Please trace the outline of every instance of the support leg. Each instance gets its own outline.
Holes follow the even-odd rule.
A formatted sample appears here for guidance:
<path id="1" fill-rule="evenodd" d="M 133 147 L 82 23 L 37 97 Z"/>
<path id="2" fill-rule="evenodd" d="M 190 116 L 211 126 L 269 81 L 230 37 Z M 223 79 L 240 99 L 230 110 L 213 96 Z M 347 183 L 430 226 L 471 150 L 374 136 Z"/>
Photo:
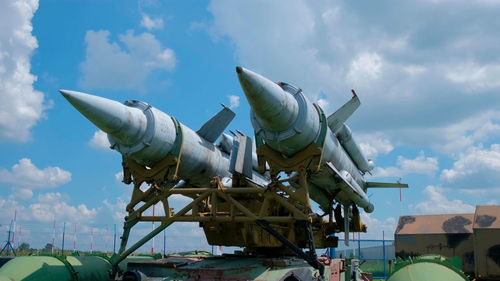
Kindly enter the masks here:
<path id="1" fill-rule="evenodd" d="M 136 219 L 131 219 L 133 220 L 128 220 L 124 222 L 123 233 L 121 237 L 121 242 L 120 247 L 118 253 L 120 255 L 125 251 L 128 240 L 130 233 L 131 230 L 134 225 L 138 223 L 138 220 Z"/>

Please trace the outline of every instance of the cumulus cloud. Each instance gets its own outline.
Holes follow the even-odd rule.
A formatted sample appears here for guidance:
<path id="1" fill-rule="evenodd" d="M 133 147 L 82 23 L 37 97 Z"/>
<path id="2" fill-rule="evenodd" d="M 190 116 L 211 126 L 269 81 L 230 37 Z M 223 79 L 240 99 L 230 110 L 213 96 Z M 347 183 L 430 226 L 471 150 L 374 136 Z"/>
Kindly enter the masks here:
<path id="1" fill-rule="evenodd" d="M 43 93 L 34 89 L 33 85 L 37 78 L 36 76 L 30 73 L 31 64 L 30 59 L 33 52 L 38 46 L 37 40 L 32 34 L 33 27 L 31 21 L 38 7 L 38 1 L 28 0 L 24 1 L 7 1 L 2 3 L 0 11 L 0 26 L 2 26 L 2 32 L 0 32 L 0 94 L 2 98 L 0 105 L 0 140 L 24 142 L 30 140 L 31 136 L 31 129 L 44 115 L 44 111 L 49 105 L 47 104 Z"/>
<path id="2" fill-rule="evenodd" d="M 493 144 L 489 149 L 480 147 L 473 147 L 460 154 L 458 158 L 450 169 L 444 169 L 441 174 L 441 180 L 445 183 L 455 188 L 468 189 L 489 189 L 500 188 L 500 144 Z"/>
<path id="3" fill-rule="evenodd" d="M 379 78 L 381 73 L 383 64 L 382 59 L 377 53 L 362 53 L 350 63 L 349 69 L 347 73 L 347 77 L 348 81 L 354 84 L 361 84 L 368 83 L 372 80 Z"/>
<path id="4" fill-rule="evenodd" d="M 16 200 L 15 196 L 10 196 L 7 198 L 0 197 L 0 218 L 3 220 L 10 220 L 14 214 L 14 210 L 17 210 L 18 221 L 48 222 L 56 219 L 56 220 L 76 222 L 92 222 L 98 213 L 98 209 L 92 208 L 88 208 L 84 203 L 77 206 L 73 206 L 67 203 L 69 201 L 69 197 L 58 192 L 53 193 L 51 192 L 38 195 L 33 201 L 34 202 L 26 206 Z"/>
<path id="5" fill-rule="evenodd" d="M 118 183 L 122 183 L 123 179 L 123 171 L 118 171 L 120 172 L 115 173 L 115 178 Z"/>
<path id="6" fill-rule="evenodd" d="M 89 142 L 89 146 L 96 149 L 109 151 L 110 149 L 110 144 L 106 133 L 101 130 L 97 130 L 94 134 L 92 138 Z"/>
<path id="7" fill-rule="evenodd" d="M 427 186 L 423 192 L 427 199 L 428 200 L 418 203 L 415 207 L 416 211 L 423 214 L 431 214 L 454 213 L 475 213 L 475 207 L 471 205 L 465 203 L 457 199 L 453 200 L 449 200 L 445 197 L 443 189 L 438 187 L 432 186 Z"/>
<path id="8" fill-rule="evenodd" d="M 362 151 L 368 159 L 374 160 L 378 155 L 383 154 L 387 154 L 391 152 L 394 148 L 392 144 L 388 138 L 384 134 L 380 132 L 377 132 L 369 134 L 361 134 L 355 136 L 358 143 Z"/>
<path id="9" fill-rule="evenodd" d="M 367 227 L 367 233 L 363 235 L 363 239 L 382 239 L 384 231 L 386 239 L 391 236 L 394 232 L 396 226 L 396 222 L 395 218 L 391 217 L 385 218 L 384 220 L 380 220 L 376 218 L 371 214 L 363 212 L 360 215 L 362 221 Z"/>
<path id="10" fill-rule="evenodd" d="M 7 184 L 16 187 L 32 189 L 43 188 L 53 188 L 68 183 L 71 179 L 71 173 L 58 167 L 49 167 L 42 169 L 37 168 L 31 161 L 29 158 L 23 158 L 9 170 L 4 169 L 0 170 L 0 183 Z"/>
<path id="11" fill-rule="evenodd" d="M 136 36 L 131 29 L 118 37 L 123 47 L 116 42 L 110 42 L 110 32 L 106 30 L 94 31 L 90 30 L 86 32 L 85 41 L 87 45 L 85 61 L 80 66 L 83 73 L 83 77 L 80 81 L 80 85 L 85 88 L 116 89 L 132 89 L 140 91 L 145 91 L 145 81 L 152 71 L 157 70 L 171 71 L 175 68 L 176 62 L 176 58 L 173 50 L 168 48 L 163 48 L 161 43 L 150 33 L 143 33 Z"/>
<path id="12" fill-rule="evenodd" d="M 127 214 L 126 207 L 128 202 L 123 199 L 124 198 L 118 197 L 115 203 L 114 204 L 110 202 L 106 199 L 103 202 L 104 205 L 108 210 L 112 217 L 114 221 L 120 221 L 124 219 Z"/>
<path id="13" fill-rule="evenodd" d="M 89 209 L 84 203 L 77 206 L 72 206 L 66 203 L 69 199 L 57 191 L 56 193 L 50 193 L 40 194 L 37 199 L 37 202 L 29 205 L 29 210 L 32 216 L 32 219 L 36 221 L 47 222 L 54 219 L 58 220 L 78 222 L 89 222 L 93 221 L 98 212 L 97 209 Z"/>
<path id="14" fill-rule="evenodd" d="M 333 2 L 329 1 L 309 2 L 300 0 L 267 2 L 263 1 L 244 2 L 220 0 L 212 0 L 208 9 L 213 15 L 210 32 L 214 39 L 227 38 L 234 44 L 236 57 L 242 64 L 276 81 L 290 82 L 303 89 L 305 94 L 315 102 L 323 92 L 331 107 L 339 107 L 351 88 L 356 89 L 363 104 L 349 123 L 363 133 L 383 132 L 395 143 L 403 143 L 411 145 L 430 145 L 438 151 L 440 146 L 451 143 L 447 148 L 449 154 L 461 151 L 461 142 L 475 132 L 464 130 L 456 130 L 456 138 L 448 137 L 442 129 L 457 126 L 465 120 L 482 116 L 484 112 L 495 111 L 500 107 L 500 101 L 498 76 L 500 56 L 494 46 L 500 45 L 497 28 L 492 24 L 498 16 L 498 6 L 492 6 L 485 3 L 473 3 L 463 2 L 450 8 L 446 3 L 415 2 L 386 5 L 372 3 L 364 5 L 353 2 Z M 471 12 L 478 16 L 465 24 L 463 18 L 470 18 Z M 444 26 L 455 26 L 451 30 Z"/>
<path id="15" fill-rule="evenodd" d="M 439 170 L 437 158 L 431 157 L 426 157 L 423 151 L 414 159 L 408 159 L 402 156 L 398 156 L 397 167 L 389 167 L 385 168 L 377 167 L 373 172 L 374 176 L 379 177 L 401 177 L 408 174 L 420 174 L 425 175 L 432 176 Z"/>
<path id="16" fill-rule="evenodd" d="M 19 203 L 16 199 L 16 196 L 10 196 L 6 198 L 0 196 L 0 220 L 9 222 L 12 218 L 13 220 L 16 209 L 18 213 L 18 219 L 22 220 L 25 219 L 29 219 L 30 215 L 25 212 L 25 207 Z"/>
<path id="17" fill-rule="evenodd" d="M 22 200 L 24 200 L 31 199 L 33 196 L 33 192 L 31 189 L 27 188 L 16 188 L 14 191 L 14 196 Z"/>
<path id="18" fill-rule="evenodd" d="M 448 68 L 446 75 L 447 78 L 453 82 L 465 87 L 470 91 L 474 92 L 490 88 L 496 88 L 500 87 L 500 80 L 497 78 L 500 77 L 500 64 L 490 64 L 480 65 L 474 62 L 470 62 L 468 63 L 462 63 L 456 66 L 452 66 Z"/>
<path id="19" fill-rule="evenodd" d="M 159 29 L 163 28 L 163 19 L 161 18 L 154 18 L 144 13 L 143 12 L 141 22 L 141 26 L 149 30 L 155 29 Z"/>
<path id="20" fill-rule="evenodd" d="M 232 109 L 236 109 L 235 108 L 239 107 L 240 103 L 240 98 L 239 96 L 231 95 L 227 97 L 229 97 L 230 104 L 230 108 Z"/>
<path id="21" fill-rule="evenodd" d="M 464 119 L 450 124 L 445 124 L 441 126 L 426 126 L 417 128 L 413 127 L 400 129 L 399 132 L 402 133 L 399 137 L 400 141 L 407 144 L 420 145 L 430 144 L 435 150 L 457 158 L 459 154 L 481 143 L 496 139 L 500 136 L 500 110 L 490 110 Z M 402 139 L 401 135 L 405 135 Z"/>

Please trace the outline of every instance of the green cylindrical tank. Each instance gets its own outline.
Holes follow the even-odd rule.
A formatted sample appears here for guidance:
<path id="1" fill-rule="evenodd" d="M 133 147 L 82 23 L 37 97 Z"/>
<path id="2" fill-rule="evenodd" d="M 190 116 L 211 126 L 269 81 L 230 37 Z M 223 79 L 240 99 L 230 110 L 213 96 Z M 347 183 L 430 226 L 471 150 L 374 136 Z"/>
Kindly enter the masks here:
<path id="1" fill-rule="evenodd" d="M 13 259 L 0 268 L 0 281 L 70 281 L 74 280 L 83 281 L 109 281 L 109 271 L 113 268 L 107 259 L 97 256 L 68 256 L 66 259 L 53 256 L 24 256 Z"/>
<path id="2" fill-rule="evenodd" d="M 386 281 L 406 281 L 410 280 L 415 281 L 439 281 L 443 280 L 450 281 L 469 281 L 469 278 L 448 259 L 439 255 L 425 255 L 419 257 L 396 261 L 394 267 L 395 269 Z"/>
<path id="3" fill-rule="evenodd" d="M 123 272 L 127 271 L 127 267 L 129 262 L 147 261 L 151 261 L 156 259 L 155 258 L 151 256 L 128 256 L 128 257 L 118 264 L 118 270 L 123 273 Z"/>

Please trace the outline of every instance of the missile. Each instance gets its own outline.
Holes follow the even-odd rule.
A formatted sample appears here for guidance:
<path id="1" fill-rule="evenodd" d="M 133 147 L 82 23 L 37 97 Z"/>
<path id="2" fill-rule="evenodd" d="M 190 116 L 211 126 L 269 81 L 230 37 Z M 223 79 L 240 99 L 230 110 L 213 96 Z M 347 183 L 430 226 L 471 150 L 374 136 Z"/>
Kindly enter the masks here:
<path id="1" fill-rule="evenodd" d="M 222 136 L 220 145 L 213 144 L 221 135 L 235 115 L 229 108 L 225 107 L 196 132 L 179 122 L 174 118 L 144 102 L 133 100 L 127 101 L 123 104 L 109 99 L 74 91 L 60 90 L 61 94 L 83 115 L 108 135 L 111 148 L 122 154 L 125 159 L 129 157 L 144 166 L 151 167 L 162 160 L 175 149 L 181 147 L 180 162 L 178 169 L 178 177 L 190 185 L 200 187 L 209 187 L 212 180 L 218 175 L 222 178 L 225 185 L 231 186 L 231 178 L 234 171 L 230 171 L 231 161 L 231 146 L 236 141 L 226 135 Z M 256 183 L 262 185 L 268 184 L 268 179 L 251 168 L 252 163 L 244 176 Z"/>
<path id="2" fill-rule="evenodd" d="M 375 210 L 366 193 L 366 183 L 362 175 L 373 168 L 373 162 L 367 160 L 354 140 L 350 130 L 344 123 L 359 105 L 359 100 L 356 95 L 346 104 L 328 118 L 328 127 L 325 134 L 321 134 L 321 128 L 327 124 L 321 124 L 321 111 L 306 98 L 301 89 L 283 82 L 275 83 L 256 73 L 242 67 L 237 67 L 236 71 L 243 91 L 251 107 L 251 120 L 256 136 L 261 138 L 269 147 L 287 157 L 291 157 L 312 143 L 324 138 L 323 154 L 320 172 L 311 175 L 308 183 L 309 189 L 320 190 L 319 195 L 311 193 L 311 198 L 317 202 L 323 210 L 331 209 L 330 202 L 323 197 L 333 197 L 344 206 L 356 205 L 363 208 L 369 214 Z"/>

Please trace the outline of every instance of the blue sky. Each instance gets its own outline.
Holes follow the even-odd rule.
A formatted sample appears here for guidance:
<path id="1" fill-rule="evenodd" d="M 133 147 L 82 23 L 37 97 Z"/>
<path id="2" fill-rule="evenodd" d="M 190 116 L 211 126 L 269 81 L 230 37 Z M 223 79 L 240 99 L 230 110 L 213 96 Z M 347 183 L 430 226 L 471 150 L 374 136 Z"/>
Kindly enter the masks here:
<path id="1" fill-rule="evenodd" d="M 362 216 L 370 231 L 364 237 L 381 237 L 381 232 L 393 233 L 399 214 L 458 213 L 473 212 L 476 204 L 500 204 L 500 85 L 499 24 L 500 2 L 493 0 L 476 1 L 428 0 L 407 2 L 269 1 L 46 1 L 27 1 L 2 1 L 0 11 L 0 93 L 2 97 L 0 108 L 0 223 L 3 235 L 17 208 L 19 239 L 39 248 L 52 240 L 52 221 L 56 219 L 56 243 L 60 244 L 63 222 L 67 223 L 70 236 L 77 225 L 77 249 L 89 250 L 91 230 L 95 233 L 94 248 L 111 249 L 114 223 L 120 231 L 131 188 L 119 182 L 121 155 L 106 148 L 104 135 L 59 95 L 58 89 L 78 90 L 120 101 L 131 99 L 143 100 L 171 115 L 195 130 L 220 109 L 220 103 L 231 105 L 237 115 L 229 128 L 252 134 L 248 108 L 233 67 L 242 65 L 276 81 L 284 81 L 301 87 L 309 98 L 331 113 L 349 99 L 351 87 L 358 92 L 362 105 L 348 122 L 363 150 L 377 165 L 370 180 L 394 181 L 400 178 L 412 188 L 403 191 L 403 202 L 399 201 L 399 190 L 374 190 L 369 193 L 376 209 L 373 214 Z M 167 250 L 209 249 L 197 224 L 180 224 L 167 230 Z M 143 225 L 133 239 L 151 228 Z M 177 198 L 174 206 L 181 206 L 185 199 Z M 157 237 L 157 248 L 163 245 Z"/>

